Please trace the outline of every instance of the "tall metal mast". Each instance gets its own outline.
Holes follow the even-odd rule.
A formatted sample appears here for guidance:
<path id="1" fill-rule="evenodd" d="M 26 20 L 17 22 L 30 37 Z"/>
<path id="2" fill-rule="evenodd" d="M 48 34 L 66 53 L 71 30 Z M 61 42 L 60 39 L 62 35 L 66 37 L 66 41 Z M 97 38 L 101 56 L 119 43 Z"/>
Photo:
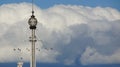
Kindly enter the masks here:
<path id="1" fill-rule="evenodd" d="M 30 38 L 31 46 L 31 60 L 30 67 L 36 67 L 36 63 L 35 52 L 35 43 L 37 40 L 36 39 L 35 32 L 37 23 L 37 19 L 35 18 L 34 13 L 33 0 L 32 1 L 32 14 L 29 20 L 28 21 L 29 26 L 30 25 L 29 29 L 30 27 L 31 33 L 32 33 Z"/>

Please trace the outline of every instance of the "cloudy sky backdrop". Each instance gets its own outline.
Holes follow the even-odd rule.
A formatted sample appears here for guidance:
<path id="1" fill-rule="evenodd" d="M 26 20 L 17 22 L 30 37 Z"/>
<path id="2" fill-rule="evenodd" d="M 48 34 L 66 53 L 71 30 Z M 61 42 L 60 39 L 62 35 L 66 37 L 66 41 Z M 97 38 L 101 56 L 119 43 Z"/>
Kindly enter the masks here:
<path id="1" fill-rule="evenodd" d="M 39 63 L 52 64 L 54 65 L 51 67 L 55 67 L 57 63 L 58 64 L 65 65 L 71 67 L 74 65 L 78 65 L 76 67 L 84 66 L 97 65 L 105 64 L 110 65 L 115 67 L 120 66 L 120 15 L 120 11 L 118 7 L 119 6 L 116 2 L 117 7 L 113 6 L 108 6 L 106 7 L 94 5 L 88 4 L 88 6 L 84 5 L 86 3 L 84 2 L 83 1 L 83 5 L 77 3 L 79 1 L 76 1 L 76 2 L 76 6 L 74 2 L 69 4 L 69 0 L 68 3 L 64 2 L 65 1 L 60 1 L 60 3 L 63 2 L 63 4 L 57 4 L 57 1 L 50 1 L 51 5 L 51 2 L 55 2 L 54 6 L 50 6 L 47 4 L 48 6 L 40 7 L 44 5 L 38 5 L 37 0 L 36 0 L 34 5 L 35 15 L 38 21 L 37 29 L 36 30 L 36 34 L 38 41 L 36 44 L 37 48 L 41 49 L 40 50 L 36 50 L 36 54 L 38 65 L 40 67 Z M 0 64 L 2 67 L 4 63 L 17 63 L 20 59 L 18 58 L 23 57 L 24 62 L 28 63 L 30 59 L 29 54 L 30 56 L 30 51 L 26 50 L 30 48 L 29 38 L 31 31 L 29 30 L 28 19 L 30 18 L 31 14 L 31 4 L 30 2 L 26 0 L 26 2 L 22 2 L 12 0 L 12 1 L 7 0 L 5 1 L 1 0 L 0 11 L 0 30 L 1 28 L 0 35 Z M 15 48 L 20 48 L 22 52 L 18 51 L 14 51 L 13 49 Z M 51 51 L 50 48 L 54 48 Z M 62 66 L 60 67 L 64 67 L 66 66 Z M 47 0 L 45 0 L 46 2 L 47 3 Z"/>

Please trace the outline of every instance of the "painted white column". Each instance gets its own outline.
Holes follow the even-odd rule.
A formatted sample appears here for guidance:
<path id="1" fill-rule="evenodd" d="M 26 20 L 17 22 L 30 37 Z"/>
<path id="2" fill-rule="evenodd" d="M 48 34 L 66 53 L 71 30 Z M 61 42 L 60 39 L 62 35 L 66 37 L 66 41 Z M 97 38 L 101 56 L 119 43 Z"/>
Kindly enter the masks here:
<path id="1" fill-rule="evenodd" d="M 35 33 L 35 29 L 32 29 L 32 36 L 31 43 L 32 41 L 31 52 L 31 56 L 32 54 L 31 59 L 32 59 L 31 62 L 31 67 L 36 67 L 36 63 L 35 56 L 35 44 L 36 40 Z"/>

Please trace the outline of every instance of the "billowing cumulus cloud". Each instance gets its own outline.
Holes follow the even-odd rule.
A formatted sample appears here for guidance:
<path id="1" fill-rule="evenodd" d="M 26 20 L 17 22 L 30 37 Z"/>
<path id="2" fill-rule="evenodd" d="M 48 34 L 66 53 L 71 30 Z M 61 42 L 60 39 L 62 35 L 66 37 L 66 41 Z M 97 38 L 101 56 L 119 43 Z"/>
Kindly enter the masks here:
<path id="1" fill-rule="evenodd" d="M 38 20 L 39 24 L 38 22 L 36 33 L 37 39 L 38 40 L 36 44 L 36 54 L 37 60 L 38 62 L 57 63 L 61 63 L 69 65 L 70 64 L 74 64 L 77 62 L 81 63 L 85 65 L 90 64 L 105 64 L 120 63 L 119 55 L 120 47 L 120 19 L 120 12 L 115 9 L 108 7 L 104 8 L 100 7 L 95 7 L 95 8 L 83 6 L 67 5 L 56 5 L 52 7 L 47 9 L 42 9 L 36 6 L 35 7 L 35 15 Z M 15 62 L 20 60 L 21 56 L 25 62 L 29 62 L 30 58 L 30 50 L 29 50 L 31 46 L 29 42 L 29 38 L 30 34 L 29 26 L 27 22 L 31 15 L 31 4 L 27 3 L 21 3 L 17 4 L 9 4 L 1 5 L 0 8 L 0 29 L 1 27 L 0 36 L 0 62 Z M 21 51 L 16 50 L 20 47 Z M 15 52 L 14 48 L 16 48 Z"/>
<path id="2" fill-rule="evenodd" d="M 82 64 L 86 65 L 84 64 L 107 64 L 120 63 L 120 56 L 119 58 L 120 54 L 120 49 L 116 50 L 113 54 L 109 55 L 101 54 L 100 53 L 96 51 L 96 49 L 89 47 L 87 47 L 85 52 L 83 53 L 81 57 L 83 58 L 81 58 Z"/>

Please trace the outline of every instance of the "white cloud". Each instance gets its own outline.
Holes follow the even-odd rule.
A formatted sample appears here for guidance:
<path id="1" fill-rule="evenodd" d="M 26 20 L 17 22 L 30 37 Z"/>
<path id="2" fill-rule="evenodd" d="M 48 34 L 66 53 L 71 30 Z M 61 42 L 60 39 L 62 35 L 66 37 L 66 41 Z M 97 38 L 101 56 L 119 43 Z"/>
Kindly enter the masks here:
<path id="1" fill-rule="evenodd" d="M 96 63 L 92 60 L 101 59 L 101 61 L 98 61 L 98 65 L 102 60 L 104 58 L 101 58 L 105 53 L 105 56 L 112 58 L 110 61 L 110 63 L 119 63 L 119 59 L 115 59 L 114 57 L 119 55 L 115 52 L 119 49 L 120 31 L 120 12 L 115 9 L 108 7 L 107 8 L 97 7 L 95 8 L 82 6 L 64 5 L 54 5 L 56 6 L 46 9 L 40 9 L 39 7 L 35 6 L 35 15 L 39 22 L 37 26 L 36 36 L 38 37 L 38 40 L 42 40 L 42 44 L 38 41 L 36 44 L 38 48 L 42 50 L 39 51 L 41 52 L 37 51 L 37 61 L 40 62 L 47 62 L 51 63 L 55 62 L 67 64 L 73 64 L 80 59 L 77 59 L 78 57 L 82 58 L 81 62 L 84 64 L 92 64 Z M 24 61 L 28 62 L 30 58 L 28 56 L 30 53 L 25 48 L 30 47 L 30 43 L 27 41 L 30 35 L 30 32 L 28 24 L 28 19 L 30 18 L 31 14 L 31 4 L 27 3 L 20 3 L 18 4 L 9 4 L 1 5 L 0 8 L 0 28 L 2 29 L 0 32 L 0 54 L 0 62 L 13 62 L 17 61 L 17 57 L 15 58 L 16 53 L 12 51 L 14 50 L 12 49 L 20 47 L 23 51 L 22 56 L 24 57 Z M 100 58 L 94 58 L 91 60 L 91 56 L 90 58 L 88 54 L 92 52 L 97 53 L 97 54 L 92 56 L 99 56 Z M 53 48 L 53 50 L 48 51 L 43 48 Z M 87 46 L 89 46 L 95 48 L 93 49 L 89 48 L 91 52 L 89 52 Z M 88 59 L 84 59 L 87 55 Z M 108 61 L 105 61 L 105 63 L 109 63 Z M 9 53 L 5 52 L 9 51 Z M 87 49 L 86 50 L 86 51 L 83 50 Z M 79 56 L 82 55 L 82 57 Z"/>
<path id="2" fill-rule="evenodd" d="M 120 63 L 120 49 L 116 50 L 113 54 L 109 55 L 99 54 L 101 53 L 97 52 L 97 50 L 95 48 L 87 47 L 85 51 L 81 57 L 81 59 L 80 59 L 82 63 L 82 64 L 86 65 L 91 64 L 109 64 Z"/>

